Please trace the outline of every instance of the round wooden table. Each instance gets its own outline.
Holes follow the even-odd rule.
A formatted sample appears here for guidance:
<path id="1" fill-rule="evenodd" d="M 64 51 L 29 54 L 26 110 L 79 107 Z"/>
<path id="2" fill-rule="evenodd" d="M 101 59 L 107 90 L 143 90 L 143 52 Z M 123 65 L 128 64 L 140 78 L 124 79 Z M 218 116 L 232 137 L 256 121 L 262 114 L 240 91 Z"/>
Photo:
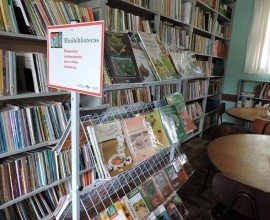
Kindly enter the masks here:
<path id="1" fill-rule="evenodd" d="M 238 119 L 244 120 L 249 122 L 253 122 L 255 120 L 253 119 L 259 118 L 265 120 L 270 121 L 270 119 L 267 115 L 267 110 L 263 108 L 229 108 L 231 109 L 226 109 L 226 113 L 229 115 Z"/>
<path id="2" fill-rule="evenodd" d="M 230 135 L 221 137 L 214 140 L 209 144 L 208 149 L 208 154 L 211 160 L 216 167 L 223 173 L 230 178 L 236 181 L 251 187 L 261 190 L 265 192 L 270 192 L 270 136 L 266 135 L 252 134 L 238 134 L 236 135 Z"/>

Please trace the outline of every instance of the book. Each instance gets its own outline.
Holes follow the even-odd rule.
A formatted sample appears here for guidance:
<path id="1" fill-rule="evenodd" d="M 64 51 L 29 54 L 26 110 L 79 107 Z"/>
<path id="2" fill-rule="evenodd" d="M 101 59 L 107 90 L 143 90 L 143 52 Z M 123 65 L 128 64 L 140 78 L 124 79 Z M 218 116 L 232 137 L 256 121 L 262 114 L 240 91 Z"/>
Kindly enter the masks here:
<path id="1" fill-rule="evenodd" d="M 174 167 L 173 164 L 169 164 L 168 166 L 164 168 L 164 170 L 174 190 L 178 190 L 181 186 L 182 184 Z"/>
<path id="2" fill-rule="evenodd" d="M 113 204 L 100 213 L 101 219 L 102 220 L 128 220 L 128 219 L 125 214 L 124 210 L 120 202 L 118 201 Z"/>
<path id="3" fill-rule="evenodd" d="M 171 220 L 170 216 L 169 215 L 169 214 L 164 206 L 165 205 L 159 205 L 161 206 L 157 207 L 155 211 L 154 210 L 156 217 L 156 219 L 159 220 Z"/>
<path id="4" fill-rule="evenodd" d="M 147 126 L 145 118 L 143 115 L 140 115 L 135 117 L 124 119 L 122 122 L 123 130 L 130 150 L 136 163 L 139 163 L 144 160 L 154 155 L 155 153 L 155 146 L 153 141 L 154 135 L 152 130 Z"/>
<path id="5" fill-rule="evenodd" d="M 159 188 L 160 191 L 162 195 L 165 199 L 169 197 L 173 192 L 173 190 L 172 186 L 169 181 L 165 173 L 163 172 L 165 171 L 160 171 L 158 172 L 153 176 L 155 183 Z"/>
<path id="6" fill-rule="evenodd" d="M 187 137 L 187 135 L 185 131 L 184 126 L 180 118 L 176 108 L 175 105 L 165 105 L 167 106 L 162 106 L 158 107 L 158 109 L 161 119 L 162 122 L 166 132 L 171 144 L 175 144 L 186 139 Z"/>
<path id="7" fill-rule="evenodd" d="M 185 104 L 184 98 L 181 94 L 177 92 L 178 93 L 173 93 L 166 96 L 165 98 L 168 104 L 171 105 L 175 105 L 177 111 L 184 126 L 185 131 L 186 133 L 190 133 L 191 132 L 197 128 L 190 117 L 189 116 L 186 105 Z"/>
<path id="8" fill-rule="evenodd" d="M 156 147 L 157 145 L 156 151 L 159 151 L 170 147 L 170 143 L 165 130 L 162 123 L 158 110 L 159 109 L 154 108 L 153 111 L 149 111 L 145 113 L 145 119 L 151 126 L 153 130 L 155 137 Z"/>
<path id="9" fill-rule="evenodd" d="M 133 159 L 128 147 L 126 144 L 125 137 L 123 133 L 121 123 L 119 120 L 116 120 L 111 122 L 98 124 L 94 126 L 94 130 L 98 145 L 104 165 L 111 177 L 117 175 L 130 169 L 134 167 Z"/>
<path id="10" fill-rule="evenodd" d="M 130 204 L 126 195 L 124 197 L 120 198 L 119 202 L 120 202 L 123 209 L 125 213 L 127 219 L 130 220 L 136 220 L 137 218 L 136 214 L 132 208 Z"/>
<path id="11" fill-rule="evenodd" d="M 176 158 L 181 162 L 181 163 L 183 166 L 188 176 L 191 176 L 194 171 L 194 170 L 187 157 L 186 154 L 182 153 Z"/>
<path id="12" fill-rule="evenodd" d="M 127 33 L 113 33 L 105 32 L 105 43 L 104 47 L 105 49 L 105 54 L 109 69 L 110 76 L 114 84 L 115 83 L 132 83 L 141 82 L 142 80 L 139 73 L 134 55 L 132 49 L 130 41 Z"/>
<path id="13" fill-rule="evenodd" d="M 186 172 L 186 171 L 181 163 L 181 161 L 177 158 L 173 160 L 172 163 L 172 164 L 174 167 L 178 176 L 178 178 L 181 184 L 181 186 L 187 181 L 189 177 Z"/>
<path id="14" fill-rule="evenodd" d="M 154 209 L 154 208 L 150 200 L 146 195 L 142 189 L 141 187 L 137 187 L 129 193 L 127 195 L 128 200 L 132 208 L 136 214 L 139 220 L 143 219 L 145 217 L 151 213 Z"/>
<path id="15" fill-rule="evenodd" d="M 164 202 L 164 198 L 161 193 L 158 187 L 155 183 L 154 179 L 152 177 L 150 178 L 142 184 L 143 189 L 146 194 L 150 200 L 155 209 L 156 208 Z"/>
<path id="16" fill-rule="evenodd" d="M 166 51 L 165 47 L 157 37 L 156 35 L 142 32 L 138 32 L 140 38 L 143 46 L 150 60 L 155 71 L 156 77 L 158 79 L 162 81 L 163 80 L 169 80 L 176 79 L 180 78 L 180 77 L 175 68 L 167 52 Z"/>
<path id="17" fill-rule="evenodd" d="M 153 72 L 153 67 L 151 66 L 151 62 L 148 57 L 145 50 L 142 46 L 140 38 L 137 33 L 135 33 L 129 32 L 129 35 L 133 52 L 134 54 L 138 69 L 143 82 L 147 82 L 156 81 L 156 78 Z"/>
<path id="18" fill-rule="evenodd" d="M 170 201 L 165 205 L 167 206 L 165 206 L 168 213 L 171 219 L 172 220 L 183 220 L 183 217 L 177 208 L 175 204 L 171 201 Z"/>
<path id="19" fill-rule="evenodd" d="M 188 215 L 188 211 L 185 206 L 180 196 L 176 193 L 174 193 L 171 198 L 170 201 L 170 202 L 174 203 L 177 208 L 177 209 L 184 218 Z"/>

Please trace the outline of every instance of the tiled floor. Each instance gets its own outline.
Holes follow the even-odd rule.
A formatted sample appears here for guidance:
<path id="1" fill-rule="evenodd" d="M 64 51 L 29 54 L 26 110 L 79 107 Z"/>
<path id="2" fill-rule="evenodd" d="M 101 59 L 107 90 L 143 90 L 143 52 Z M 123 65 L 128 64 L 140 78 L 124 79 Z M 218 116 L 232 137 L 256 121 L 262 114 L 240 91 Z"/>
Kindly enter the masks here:
<path id="1" fill-rule="evenodd" d="M 179 193 L 186 207 L 189 211 L 188 220 L 211 220 L 212 218 L 210 213 L 216 202 L 215 198 L 212 192 L 212 181 L 213 173 L 209 176 L 206 187 L 204 187 L 206 176 L 210 162 L 207 155 L 207 148 L 209 140 L 197 137 L 199 138 L 195 138 L 181 146 L 182 151 L 185 152 L 189 160 L 195 171 L 191 178 L 189 180 L 179 191 Z"/>

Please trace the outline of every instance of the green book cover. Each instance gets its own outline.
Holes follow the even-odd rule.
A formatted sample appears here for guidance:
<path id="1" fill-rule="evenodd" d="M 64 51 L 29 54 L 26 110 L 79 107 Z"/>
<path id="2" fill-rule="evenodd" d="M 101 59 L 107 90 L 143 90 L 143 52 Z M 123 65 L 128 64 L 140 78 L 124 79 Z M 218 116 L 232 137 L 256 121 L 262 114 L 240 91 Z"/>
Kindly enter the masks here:
<path id="1" fill-rule="evenodd" d="M 184 126 L 182 122 L 179 117 L 179 115 L 174 105 L 168 105 L 164 106 L 158 107 L 159 113 L 164 127 L 171 144 L 174 144 L 184 140 L 187 138 L 187 135 L 185 131 Z"/>
<path id="2" fill-rule="evenodd" d="M 145 217 L 149 214 L 154 210 L 154 208 L 150 200 L 146 195 L 140 186 L 134 189 L 134 190 L 127 194 L 127 197 L 132 208 L 136 213 L 139 219 L 143 219 Z"/>
<path id="3" fill-rule="evenodd" d="M 191 118 L 189 117 L 187 109 L 185 103 L 184 97 L 179 93 L 172 93 L 174 94 L 170 94 L 165 97 L 166 100 L 169 105 L 175 105 L 176 109 L 183 124 L 186 132 L 187 133 L 191 132 L 196 129 L 196 127 Z"/>

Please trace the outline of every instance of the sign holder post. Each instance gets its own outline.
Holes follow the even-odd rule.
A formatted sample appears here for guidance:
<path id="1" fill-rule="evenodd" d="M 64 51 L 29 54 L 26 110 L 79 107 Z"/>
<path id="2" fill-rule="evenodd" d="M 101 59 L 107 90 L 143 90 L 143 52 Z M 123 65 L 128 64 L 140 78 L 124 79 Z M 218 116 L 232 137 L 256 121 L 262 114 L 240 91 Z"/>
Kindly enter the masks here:
<path id="1" fill-rule="evenodd" d="M 78 23 L 65 25 L 49 26 L 47 33 L 47 43 L 49 82 L 49 87 L 67 90 L 71 91 L 71 126 L 72 148 L 72 219 L 76 220 L 80 220 L 80 205 L 79 190 L 80 186 L 79 169 L 79 142 L 80 122 L 79 113 L 80 93 L 100 97 L 102 96 L 103 80 L 103 62 L 104 40 L 104 21 L 99 21 L 93 22 Z"/>

